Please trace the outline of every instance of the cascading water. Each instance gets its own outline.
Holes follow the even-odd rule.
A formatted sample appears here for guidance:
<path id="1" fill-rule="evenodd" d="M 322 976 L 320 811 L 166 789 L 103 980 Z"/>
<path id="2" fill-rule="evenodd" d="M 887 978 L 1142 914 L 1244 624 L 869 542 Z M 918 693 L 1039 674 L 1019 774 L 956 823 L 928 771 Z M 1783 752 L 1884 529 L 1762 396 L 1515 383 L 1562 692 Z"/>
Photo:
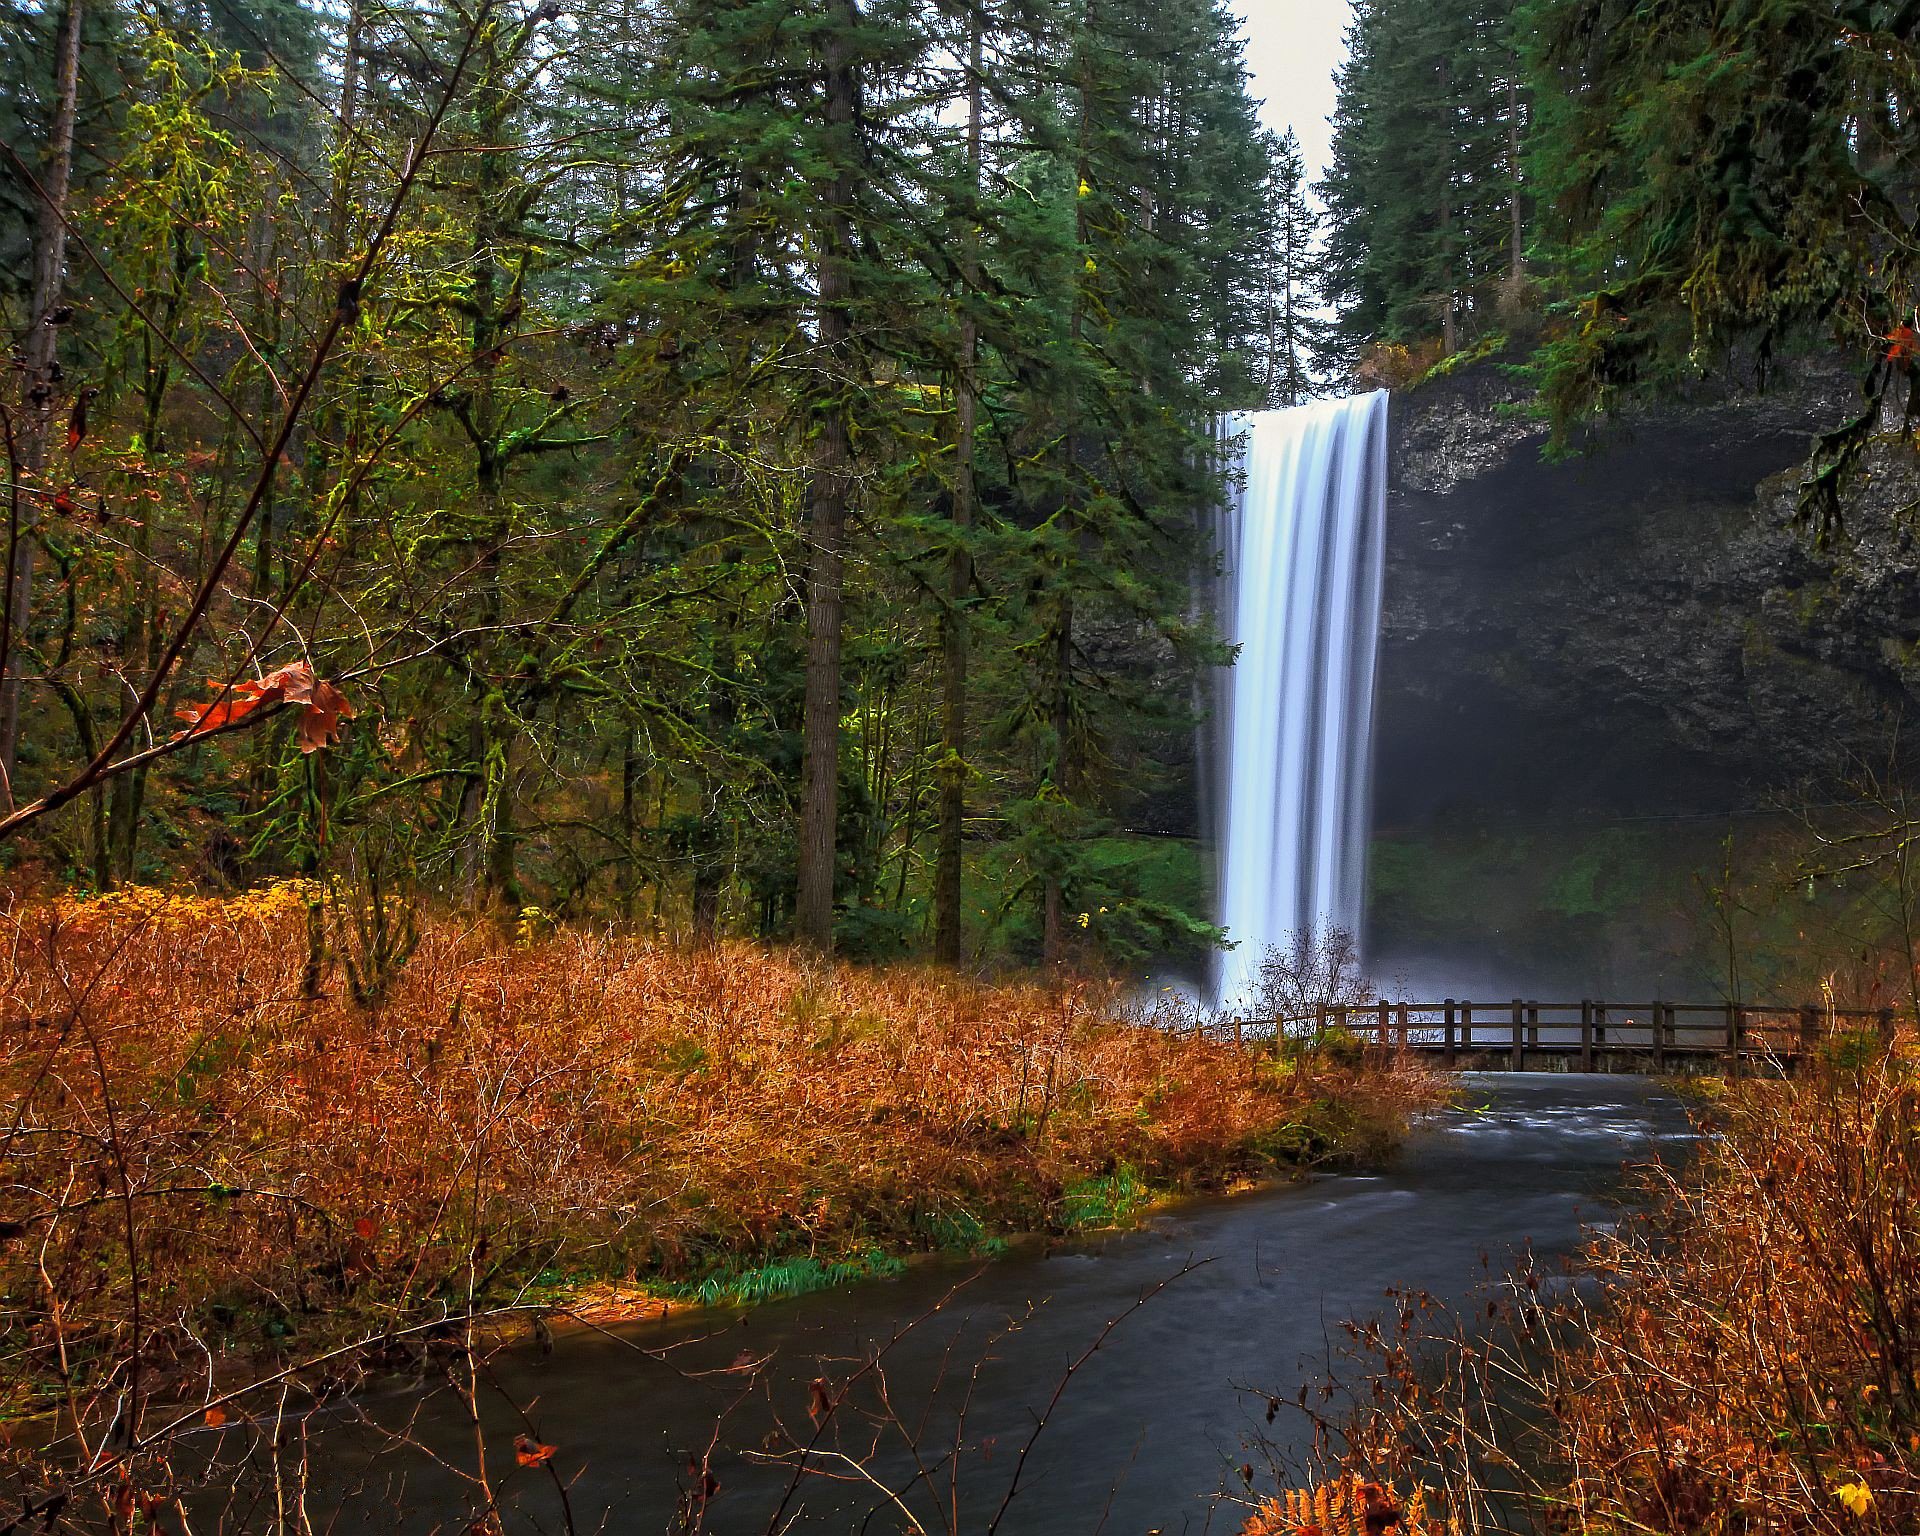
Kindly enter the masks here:
<path id="1" fill-rule="evenodd" d="M 1387 393 L 1238 416 L 1227 430 L 1242 442 L 1244 477 L 1222 519 L 1223 572 L 1217 606 L 1225 636 L 1239 646 L 1236 663 L 1223 675 L 1217 731 L 1219 921 L 1236 947 L 1220 957 L 1215 999 L 1228 1007 L 1248 1000 L 1266 951 L 1336 927 L 1358 937 L 1362 915 L 1369 816 L 1374 685 L 1383 570 Z"/>

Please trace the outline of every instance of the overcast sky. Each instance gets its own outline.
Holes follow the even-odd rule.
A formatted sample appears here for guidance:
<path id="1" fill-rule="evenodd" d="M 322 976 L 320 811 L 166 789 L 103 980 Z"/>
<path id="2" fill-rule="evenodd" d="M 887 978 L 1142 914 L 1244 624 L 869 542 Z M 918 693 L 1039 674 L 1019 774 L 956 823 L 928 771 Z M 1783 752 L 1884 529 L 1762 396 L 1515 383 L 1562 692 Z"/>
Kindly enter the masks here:
<path id="1" fill-rule="evenodd" d="M 1327 161 L 1330 135 L 1327 119 L 1334 106 L 1333 74 L 1344 56 L 1344 33 L 1351 16 L 1350 0 L 1234 0 L 1244 20 L 1247 62 L 1253 75 L 1253 94 L 1264 99 L 1263 119 L 1275 131 L 1294 127 L 1311 178 L 1318 178 Z"/>

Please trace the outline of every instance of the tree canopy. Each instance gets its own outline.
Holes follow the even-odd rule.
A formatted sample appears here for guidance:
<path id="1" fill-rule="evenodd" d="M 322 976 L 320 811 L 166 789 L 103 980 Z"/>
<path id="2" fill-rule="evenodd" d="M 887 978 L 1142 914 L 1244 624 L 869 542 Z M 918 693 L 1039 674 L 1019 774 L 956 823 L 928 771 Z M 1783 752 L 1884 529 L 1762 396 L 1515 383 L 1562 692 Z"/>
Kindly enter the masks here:
<path id="1" fill-rule="evenodd" d="M 1824 514 L 1892 403 L 1912 421 L 1920 204 L 1920 139 L 1914 132 L 1920 11 L 1910 0 L 1774 0 L 1762 3 L 1601 0 L 1479 0 L 1465 7 L 1426 0 L 1361 0 L 1340 79 L 1333 161 L 1321 186 L 1329 214 L 1326 286 L 1339 311 L 1334 360 L 1350 369 L 1397 347 L 1420 365 L 1476 345 L 1512 341 L 1530 358 L 1543 407 L 1562 434 L 1594 414 L 1683 385 L 1734 358 L 1760 383 L 1787 352 L 1813 350 L 1850 359 L 1862 381 L 1862 411 L 1818 442 L 1807 495 Z"/>
<path id="2" fill-rule="evenodd" d="M 981 0 L 964 8 L 885 0 L 452 0 L 172 4 L 60 0 L 5 11 L 0 246 L 19 255 L 0 300 L 16 353 L 4 403 L 13 484 L 1 753 L 10 866 L 92 886 L 303 872 L 520 913 L 614 916 L 665 932 L 759 931 L 859 949 L 1062 955 L 1077 942 L 1125 956 L 1206 937 L 1195 899 L 1153 874 L 1152 804 L 1187 753 L 1189 674 L 1221 653 L 1189 601 L 1219 471 L 1209 443 L 1216 414 L 1296 392 L 1312 323 L 1269 316 L 1302 283 L 1299 170 L 1258 127 L 1230 11 L 1213 0 Z"/>

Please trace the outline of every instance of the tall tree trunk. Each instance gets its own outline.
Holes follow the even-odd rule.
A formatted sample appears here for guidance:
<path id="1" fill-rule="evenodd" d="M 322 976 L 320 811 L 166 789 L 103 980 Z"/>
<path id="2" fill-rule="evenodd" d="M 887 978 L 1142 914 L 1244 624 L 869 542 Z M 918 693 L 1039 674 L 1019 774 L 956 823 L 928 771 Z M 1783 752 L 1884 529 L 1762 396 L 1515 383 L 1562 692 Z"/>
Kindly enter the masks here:
<path id="1" fill-rule="evenodd" d="M 477 106 L 473 166 L 474 219 L 467 268 L 470 284 L 469 389 L 460 419 L 473 453 L 477 513 L 475 637 L 470 647 L 472 682 L 479 693 L 468 731 L 469 762 L 461 810 L 465 830 L 466 896 L 509 921 L 523 903 L 517 877 L 516 758 L 520 734 L 512 693 L 515 650 L 506 633 L 507 549 L 512 530 L 507 488 L 510 460 L 508 406 L 501 396 L 497 373 L 515 336 L 525 270 L 509 271 L 500 254 L 516 245 L 513 177 L 509 93 L 502 85 L 513 63 L 499 53 L 499 37 L 489 33 L 473 78 L 472 97 Z"/>
<path id="2" fill-rule="evenodd" d="M 1518 303 L 1525 278 L 1521 148 L 1521 113 L 1518 82 L 1518 60 L 1510 55 L 1508 77 L 1508 170 L 1511 187 L 1509 206 L 1509 265 L 1508 282 L 1512 299 Z"/>
<path id="3" fill-rule="evenodd" d="M 839 165 L 830 184 L 820 230 L 818 332 L 826 392 L 815 404 L 818 437 L 808 528 L 811 547 L 807 583 L 807 648 L 795 933 L 803 942 L 830 953 L 833 939 L 845 529 L 851 461 L 849 420 L 852 252 L 853 146 L 857 84 L 852 46 L 859 17 L 856 0 L 838 0 L 838 22 L 825 41 L 823 62 L 827 121 Z"/>
<path id="4" fill-rule="evenodd" d="M 1045 773 L 1053 791 L 1064 804 L 1072 788 L 1071 704 L 1074 607 L 1073 598 L 1073 566 L 1081 536 L 1073 502 L 1073 480 L 1079 454 L 1077 402 L 1069 392 L 1061 441 L 1063 457 L 1062 553 L 1057 605 L 1049 638 L 1052 651 L 1047 708 L 1052 737 L 1052 760 Z M 1042 886 L 1042 959 L 1046 965 L 1061 965 L 1066 957 L 1062 860 L 1058 848 L 1052 852 Z M 1076 186 L 1090 186 L 1092 174 L 1092 117 L 1095 102 L 1090 41 L 1081 67 Z M 1084 285 L 1076 284 L 1070 322 L 1071 342 L 1076 354 L 1084 344 L 1085 300 Z M 1076 248 L 1086 250 L 1092 234 L 1084 195 L 1076 199 Z M 1082 21 L 1088 40 L 1094 35 L 1095 11 L 1093 0 L 1088 0 Z"/>
<path id="5" fill-rule="evenodd" d="M 953 546 L 949 557 L 947 601 L 941 615 L 942 707 L 942 747 L 935 876 L 935 958 L 953 966 L 962 960 L 963 862 L 967 767 L 967 673 L 969 654 L 968 604 L 972 580 L 972 563 L 968 540 L 976 505 L 976 438 L 979 395 L 978 366 L 978 324 L 972 307 L 978 297 L 977 227 L 972 224 L 974 209 L 968 208 L 969 226 L 961 268 L 964 289 L 956 393 L 956 453 L 952 508 Z M 968 65 L 970 72 L 966 183 L 970 198 L 977 199 L 980 189 L 983 123 L 983 41 L 981 20 L 976 12 L 972 25 Z"/>
<path id="6" fill-rule="evenodd" d="M 737 654 L 735 641 L 736 611 L 730 599 L 724 605 L 718 622 L 719 642 L 716 646 L 705 714 L 706 744 L 697 766 L 698 813 L 689 844 L 692 861 L 692 915 L 694 942 L 708 946 L 717 941 L 723 898 L 731 867 L 722 812 L 726 787 L 724 771 L 714 765 L 731 739 L 738 718 L 733 685 Z"/>
<path id="7" fill-rule="evenodd" d="M 336 122 L 325 253 L 329 276 L 336 281 L 345 275 L 353 205 L 352 195 L 357 151 L 357 123 L 365 0 L 351 0 L 347 14 Z M 337 394 L 322 392 L 304 428 L 305 460 L 303 471 L 306 495 L 296 500 L 283 543 L 283 582 L 292 579 L 287 558 L 299 541 L 294 536 L 311 530 L 325 495 L 336 435 L 345 437 L 346 405 Z M 258 538 L 271 543 L 270 507 L 263 510 Z M 262 565 L 270 556 L 270 549 L 259 554 Z"/>
<path id="8" fill-rule="evenodd" d="M 1443 355 L 1451 357 L 1458 349 L 1457 310 L 1455 288 L 1456 276 L 1453 227 L 1454 215 L 1452 192 L 1453 145 L 1450 132 L 1441 148 L 1441 177 L 1438 207 L 1439 232 L 1442 266 L 1440 302 L 1442 306 L 1442 339 Z M 1444 58 L 1440 65 L 1441 100 L 1451 122 L 1451 72 Z"/>
<path id="9" fill-rule="evenodd" d="M 142 415 L 138 442 L 149 461 L 157 461 L 165 451 L 163 420 L 173 374 L 172 352 L 154 338 L 156 328 L 160 338 L 176 338 L 196 257 L 184 225 L 175 225 L 167 289 L 156 313 L 154 329 L 143 331 Z M 129 597 L 122 628 L 122 657 L 130 677 L 148 675 L 157 667 L 164 642 L 158 611 L 159 599 L 153 517 L 136 520 L 130 545 L 133 558 Z M 118 880 L 129 883 L 137 880 L 139 848 L 149 768 L 144 764 L 116 777 L 110 792 L 110 834 Z"/>
<path id="10" fill-rule="evenodd" d="M 1049 715 L 1055 754 L 1053 769 L 1055 789 L 1064 798 L 1071 789 L 1070 767 L 1073 603 L 1070 588 L 1063 582 L 1053 639 L 1055 649 Z M 1066 958 L 1066 941 L 1063 880 L 1057 867 L 1048 871 L 1043 888 L 1042 959 L 1049 966 L 1062 964 Z"/>
<path id="11" fill-rule="evenodd" d="M 643 788 L 644 771 L 639 752 L 639 735 L 631 725 L 625 731 L 622 759 L 622 790 L 621 823 L 624 854 L 619 867 L 621 909 L 624 922 L 630 929 L 637 915 L 639 888 L 637 855 L 640 811 L 639 798 Z"/>
<path id="12" fill-rule="evenodd" d="M 28 333 L 24 347 L 25 387 L 28 402 L 19 468 L 31 494 L 23 500 L 25 512 L 9 544 L 10 561 L 5 578 L 5 616 L 4 670 L 0 674 L 0 808 L 11 811 L 22 705 L 21 672 L 31 608 L 37 497 L 54 409 L 54 368 L 58 327 L 53 317 L 63 303 L 67 212 L 70 191 L 84 0 L 68 0 L 56 40 L 55 113 L 46 153 L 41 200 L 36 211 Z"/>

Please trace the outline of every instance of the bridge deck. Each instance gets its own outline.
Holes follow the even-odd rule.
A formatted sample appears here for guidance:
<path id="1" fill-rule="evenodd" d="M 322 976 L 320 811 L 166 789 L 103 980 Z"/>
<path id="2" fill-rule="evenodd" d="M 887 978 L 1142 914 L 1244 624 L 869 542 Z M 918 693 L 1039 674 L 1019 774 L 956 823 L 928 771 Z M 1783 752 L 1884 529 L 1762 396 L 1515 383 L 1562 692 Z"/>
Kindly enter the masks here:
<path id="1" fill-rule="evenodd" d="M 1317 1009 L 1314 1013 L 1278 1019 L 1253 1017 L 1228 1020 L 1235 1041 L 1245 1044 L 1270 1041 L 1281 1035 L 1312 1038 L 1337 1028 L 1377 1045 L 1417 1054 L 1447 1068 L 1524 1070 L 1552 1066 L 1581 1071 L 1617 1071 L 1623 1063 L 1658 1070 L 1716 1059 L 1736 1072 L 1743 1066 L 1785 1066 L 1817 1051 L 1824 1040 L 1849 1032 L 1868 1031 L 1891 1037 L 1895 1011 L 1720 1003 L 1612 1002 L 1591 1000 L 1569 1003 L 1517 999 L 1497 1005 L 1449 999 L 1436 1003 L 1379 1001 Z"/>

